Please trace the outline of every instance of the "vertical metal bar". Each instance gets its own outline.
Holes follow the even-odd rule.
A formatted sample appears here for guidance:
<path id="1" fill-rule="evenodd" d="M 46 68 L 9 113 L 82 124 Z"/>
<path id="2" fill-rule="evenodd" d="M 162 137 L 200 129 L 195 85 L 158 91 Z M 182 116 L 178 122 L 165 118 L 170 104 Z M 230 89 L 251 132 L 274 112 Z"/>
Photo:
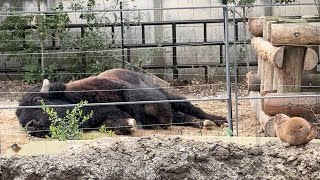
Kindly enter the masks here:
<path id="1" fill-rule="evenodd" d="M 235 41 L 238 41 L 239 40 L 239 30 L 238 30 L 238 22 L 235 22 L 235 19 L 234 19 L 234 28 L 235 28 L 235 34 L 234 35 L 235 36 Z M 233 16 L 236 16 L 233 14 Z M 243 23 L 245 23 L 244 21 Z M 235 18 L 235 17 L 234 17 Z"/>
<path id="2" fill-rule="evenodd" d="M 204 23 L 204 28 L 203 26 L 204 30 L 204 42 L 207 42 L 207 23 Z"/>
<path id="3" fill-rule="evenodd" d="M 111 28 L 112 34 L 111 32 L 112 44 L 115 44 L 115 28 L 113 25 Z"/>
<path id="4" fill-rule="evenodd" d="M 176 79 L 177 79 L 179 75 L 178 76 L 177 63 L 177 52 L 175 44 L 176 44 L 176 25 L 174 22 L 172 25 L 172 44 L 174 45 L 172 49 L 173 51 L 173 78 Z"/>
<path id="5" fill-rule="evenodd" d="M 208 66 L 206 66 L 205 69 L 205 81 L 207 84 L 209 80 L 208 79 Z"/>
<path id="6" fill-rule="evenodd" d="M 122 1 L 120 1 L 120 12 L 121 28 L 121 47 L 122 63 L 122 68 L 125 68 L 125 64 L 124 49 L 124 27 L 123 16 L 122 7 L 123 9 Z"/>
<path id="7" fill-rule="evenodd" d="M 228 101 L 227 99 L 228 113 L 227 119 L 228 121 L 228 126 L 233 132 L 232 115 L 232 103 L 231 88 L 230 71 L 229 46 L 229 40 L 228 21 L 228 8 L 226 4 L 223 8 L 224 24 L 224 38 L 225 50 L 225 54 L 226 72 L 226 77 L 227 93 Z"/>
<path id="8" fill-rule="evenodd" d="M 142 27 L 142 44 L 145 44 L 145 25 L 140 26 Z"/>
<path id="9" fill-rule="evenodd" d="M 234 78 L 235 80 L 234 84 L 235 102 L 235 107 L 236 129 L 236 136 L 239 136 L 239 121 L 238 114 L 239 116 L 238 103 L 238 73 L 237 75 L 238 69 L 237 62 L 237 58 L 233 58 L 234 62 Z M 236 43 L 238 40 L 238 24 L 235 20 L 235 13 L 233 13 L 234 32 L 234 36 L 236 40 L 234 40 L 234 46 L 233 46 L 235 53 L 236 51 Z M 233 6 L 233 11 L 231 12 L 235 12 L 235 6 Z"/>
<path id="10" fill-rule="evenodd" d="M 23 31 L 22 37 L 23 39 L 23 43 L 22 41 L 23 45 L 23 48 L 25 48 L 26 44 L 26 32 L 25 34 L 26 28 L 24 28 Z"/>
<path id="11" fill-rule="evenodd" d="M 52 39 L 51 37 L 52 45 L 54 48 L 56 45 L 55 41 L 56 43 L 55 37 L 55 33 L 52 33 Z"/>
<path id="12" fill-rule="evenodd" d="M 129 48 L 127 48 L 127 60 L 130 64 L 131 62 L 131 49 Z"/>
<path id="13" fill-rule="evenodd" d="M 86 62 L 85 55 L 86 54 L 82 53 L 82 49 L 80 49 L 81 57 L 81 66 L 80 64 L 81 68 L 80 66 L 81 70 L 85 70 L 84 69 L 86 66 Z M 80 29 L 80 34 L 82 39 L 84 36 L 84 28 L 83 25 Z"/>
<path id="14" fill-rule="evenodd" d="M 223 45 L 221 43 L 219 46 L 219 51 L 220 55 L 219 53 L 220 58 L 219 63 L 222 64 L 223 64 L 223 47 L 222 49 Z"/>

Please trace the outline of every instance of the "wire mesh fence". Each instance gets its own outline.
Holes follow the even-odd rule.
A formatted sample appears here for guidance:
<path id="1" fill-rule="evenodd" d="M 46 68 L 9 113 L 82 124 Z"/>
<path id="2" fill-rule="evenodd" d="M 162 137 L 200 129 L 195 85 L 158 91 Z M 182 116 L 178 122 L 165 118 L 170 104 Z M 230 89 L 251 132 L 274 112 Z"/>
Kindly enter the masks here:
<path id="1" fill-rule="evenodd" d="M 191 111 L 199 107 L 213 116 L 226 117 L 228 127 L 233 135 L 255 136 L 260 126 L 254 114 L 258 107 L 251 107 L 248 100 L 281 99 L 283 111 L 286 109 L 284 99 L 295 99 L 305 102 L 306 97 L 318 98 L 317 90 L 312 90 L 313 94 L 277 94 L 270 96 L 249 96 L 244 80 L 246 72 L 256 69 L 259 62 L 249 43 L 253 37 L 248 30 L 248 17 L 267 15 L 268 8 L 272 9 L 274 15 L 284 16 L 303 15 L 303 8 L 316 8 L 313 3 L 233 5 L 224 5 L 212 0 L 209 5 L 201 1 L 193 1 L 182 3 L 166 1 L 161 2 L 153 1 L 142 5 L 137 2 L 112 3 L 103 1 L 88 1 L 84 4 L 74 1 L 70 3 L 57 3 L 49 8 L 49 4 L 34 4 L 35 8 L 19 9 L 8 6 L 0 15 L 1 22 L 0 47 L 0 71 L 7 80 L 2 82 L 4 87 L 9 82 L 22 82 L 10 80 L 21 78 L 27 83 L 40 84 L 35 92 L 24 92 L 30 85 L 23 84 L 24 88 L 17 90 L 3 87 L 0 93 L 4 102 L 0 107 L 1 112 L 25 110 L 24 114 L 44 107 L 38 102 L 18 106 L 17 100 L 24 94 L 38 101 L 40 97 L 50 103 L 46 106 L 69 109 L 77 105 L 77 97 L 72 97 L 73 93 L 93 100 L 82 106 L 97 110 L 97 106 L 106 111 L 110 107 L 115 108 L 117 113 L 121 113 L 121 118 L 136 118 L 137 128 L 159 127 L 165 129 L 167 125 L 194 126 L 198 135 L 225 135 L 225 129 L 220 128 L 218 133 L 202 130 L 205 117 L 185 121 L 183 116 L 172 114 L 173 118 L 180 118 L 179 120 L 162 123 L 159 119 L 145 123 L 140 111 L 149 104 L 161 108 L 169 104 L 170 110 L 177 114 L 179 110 L 174 108 L 189 102 L 196 105 L 191 107 Z M 105 82 L 94 79 L 84 80 L 90 76 L 99 76 L 101 72 L 114 68 L 124 68 L 150 75 L 145 83 L 144 79 L 132 82 L 132 78 L 118 79 L 112 75 L 107 76 L 109 87 L 100 85 Z M 66 82 L 63 88 L 51 89 L 46 93 L 39 93 L 45 77 L 52 83 L 58 81 Z M 107 124 L 106 129 L 132 128 L 132 124 Z M 104 123 L 82 126 L 82 130 L 99 130 Z M 285 87 L 296 86 L 302 88 L 318 88 L 319 85 L 281 85 Z M 49 126 L 45 128 L 30 129 L 29 133 L 50 131 Z M 310 102 L 306 102 L 305 110 L 317 105 Z M 4 134 L 5 130 L 1 129 L 1 141 L 9 136 Z M 59 99 L 66 94 L 74 99 Z M 163 110 L 155 109 L 161 111 L 155 117 L 166 114 Z M 5 104 L 11 97 L 15 102 Z M 184 98 L 177 96 L 171 94 L 182 94 Z M 155 79 L 154 75 L 166 81 Z M 19 141 L 20 135 L 12 141 Z M 28 120 L 37 120 L 35 116 Z M 41 112 L 35 111 L 39 117 Z M 14 116 L 14 120 L 18 123 L 18 119 Z M 49 102 L 55 98 L 58 100 Z M 217 122 L 223 120 L 218 118 Z"/>

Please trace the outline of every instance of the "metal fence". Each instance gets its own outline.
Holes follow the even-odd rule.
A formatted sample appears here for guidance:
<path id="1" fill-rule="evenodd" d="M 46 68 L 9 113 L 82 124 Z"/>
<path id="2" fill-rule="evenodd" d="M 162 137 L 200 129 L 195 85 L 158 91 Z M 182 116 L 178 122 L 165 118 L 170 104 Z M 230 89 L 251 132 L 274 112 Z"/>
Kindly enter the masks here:
<path id="1" fill-rule="evenodd" d="M 120 44 L 112 40 L 112 51 L 119 51 L 122 59 L 122 66 L 125 67 L 125 62 L 132 62 L 132 51 L 136 49 L 161 48 L 171 48 L 172 53 L 171 58 L 171 64 L 159 65 L 149 64 L 145 64 L 141 66 L 144 70 L 157 69 L 171 69 L 173 78 L 177 78 L 180 74 L 178 70 L 186 68 L 204 68 L 205 80 L 208 81 L 209 67 L 225 67 L 225 92 L 225 96 L 221 97 L 189 98 L 186 100 L 173 100 L 151 101 L 122 102 L 102 103 L 91 103 L 86 106 L 120 105 L 127 104 L 139 104 L 188 101 L 192 102 L 201 101 L 210 101 L 225 100 L 226 102 L 228 126 L 231 130 L 235 132 L 234 135 L 239 135 L 239 101 L 252 99 L 306 97 L 318 97 L 317 95 L 313 96 L 306 95 L 302 96 L 285 96 L 263 97 L 254 97 L 240 96 L 238 93 L 238 79 L 237 68 L 241 66 L 247 66 L 247 63 L 237 62 L 236 57 L 230 57 L 231 48 L 235 48 L 240 44 L 250 43 L 249 39 L 239 40 L 239 23 L 243 22 L 243 18 L 236 17 L 235 13 L 230 17 L 230 8 L 233 12 L 240 7 L 257 7 L 284 6 L 286 5 L 276 5 L 232 6 L 226 5 L 199 7 L 159 8 L 137 9 L 125 9 L 120 5 L 120 9 L 108 10 L 108 12 L 120 12 L 121 16 L 120 23 L 103 23 L 99 25 L 103 27 L 111 28 L 112 39 L 114 39 L 115 29 L 120 27 Z M 149 22 L 131 23 L 125 25 L 122 12 L 135 11 L 168 10 L 193 10 L 196 9 L 222 9 L 223 14 L 223 18 L 219 19 L 174 20 Z M 177 47 L 192 47 L 194 46 L 218 46 L 219 50 L 219 61 L 208 63 L 184 63 L 180 64 L 177 59 L 178 55 Z M 202 34 L 203 38 L 199 41 L 195 42 L 188 41 L 184 42 L 177 42 L 177 25 L 200 25 L 203 27 L 201 32 L 196 32 Z M 153 43 L 146 43 L 146 37 L 147 27 L 164 26 L 170 26 L 171 32 L 171 42 Z M 222 41 L 214 41 L 208 40 L 208 24 L 223 24 L 223 33 L 219 35 L 224 37 Z M 124 35 L 124 26 L 135 27 L 139 27 L 140 31 L 138 36 L 141 43 L 126 43 Z M 46 55 L 54 54 L 60 50 L 59 44 L 54 37 L 51 41 L 52 46 L 45 47 Z M 84 29 L 89 27 L 88 24 L 79 23 L 67 25 L 65 28 L 72 29 L 80 29 L 80 34 L 83 38 Z M 25 13 L 30 14 L 39 14 L 43 13 L 51 15 L 56 12 L 41 11 L 39 12 L 17 12 L 10 14 L 0 13 L 0 16 L 14 16 Z M 0 108 L 2 110 L 22 108 L 40 108 L 40 106 L 33 106 L 19 107 L 15 105 L 11 106 L 1 105 Z M 1 68 L 1 72 L 24 72 L 18 69 Z M 313 4 L 291 4 L 285 6 L 313 6 Z M 53 105 L 56 107 L 66 107 L 75 106 L 75 104 L 65 104 L 61 105 Z M 107 10 L 87 11 L 90 12 L 103 13 Z M 27 25 L 24 30 L 36 28 L 33 26 Z M 3 93 L 21 94 L 24 92 L 0 92 Z M 230 23 L 234 27 L 233 32 L 230 32 Z M 83 53 L 76 51 L 80 49 L 75 48 L 72 53 Z M 258 63 L 250 62 L 249 65 L 255 65 Z M 234 41 L 230 40 L 230 36 L 234 36 Z M 74 11 L 64 11 L 67 13 L 74 13 Z M 4 52 L 2 56 L 10 55 Z M 43 52 L 39 52 L 35 54 L 43 54 Z M 194 76 L 197 73 L 189 73 Z M 87 12 L 80 10 L 76 12 Z M 51 36 L 55 37 L 58 35 L 54 34 Z M 234 101 L 235 106 L 231 107 Z M 172 87 L 162 87 L 169 89 Z M 25 53 L 28 55 L 33 53 Z M 234 80 L 231 79 L 234 75 Z M 234 127 L 234 121 L 236 124 Z M 232 90 L 234 94 L 233 97 Z"/>

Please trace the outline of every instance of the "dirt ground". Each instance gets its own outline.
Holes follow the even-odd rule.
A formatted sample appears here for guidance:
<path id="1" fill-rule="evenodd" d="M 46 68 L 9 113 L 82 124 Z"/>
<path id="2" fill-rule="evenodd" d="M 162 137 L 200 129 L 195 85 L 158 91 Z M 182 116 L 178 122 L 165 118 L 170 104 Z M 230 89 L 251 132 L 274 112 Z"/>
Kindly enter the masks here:
<path id="1" fill-rule="evenodd" d="M 43 139 L 28 137 L 27 133 L 22 130 L 15 115 L 15 109 L 0 109 L 0 138 L 1 152 L 5 152 L 12 144 L 25 144 L 32 140 L 45 140 Z M 170 135 L 192 135 L 196 136 L 209 135 L 213 135 L 226 136 L 226 130 L 220 127 L 215 127 L 211 130 L 207 130 L 190 127 L 173 126 L 168 130 L 140 130 L 131 135 L 136 137 L 145 136 L 156 134 L 157 136 Z M 241 101 L 239 104 L 239 136 L 256 136 L 259 128 L 259 125 L 248 101 Z M 180 93 L 185 95 L 190 98 L 215 96 L 216 97 L 221 97 L 225 96 L 224 88 L 224 83 L 217 83 L 213 85 L 194 85 L 187 87 L 177 89 Z M 192 102 L 207 112 L 213 114 L 227 116 L 227 105 L 226 101 L 214 100 L 216 101 L 196 102 Z M 9 82 L 0 82 L 0 88 L 1 92 L 22 92 L 29 86 L 18 81 L 11 81 Z M 0 105 L 17 105 L 17 100 L 21 94 L 17 93 L 9 93 L 7 94 L 3 94 L 0 98 Z M 102 136 L 106 136 L 98 132 L 92 132 L 84 134 L 84 139 L 93 139 Z M 239 92 L 245 94 L 244 85 L 242 85 Z"/>
<path id="2" fill-rule="evenodd" d="M 318 153 L 320 146 L 319 142 L 312 142 L 304 146 L 297 147 L 291 146 L 287 146 L 283 143 L 277 140 L 272 140 L 262 145 L 243 145 L 227 142 L 212 140 L 202 141 L 181 137 L 147 136 L 149 137 L 129 138 L 119 140 L 119 138 L 103 138 L 76 146 L 73 146 L 62 152 L 57 154 L 30 156 L 16 156 L 9 158 L 0 159 L 0 176 L 2 180 L 11 179 L 40 180 L 41 179 L 66 179 L 70 180 L 87 179 L 110 179 L 151 180 L 166 179 L 171 180 L 186 179 L 194 180 L 217 179 L 255 179 L 291 179 L 295 180 L 314 179 L 320 179 L 320 154 Z"/>

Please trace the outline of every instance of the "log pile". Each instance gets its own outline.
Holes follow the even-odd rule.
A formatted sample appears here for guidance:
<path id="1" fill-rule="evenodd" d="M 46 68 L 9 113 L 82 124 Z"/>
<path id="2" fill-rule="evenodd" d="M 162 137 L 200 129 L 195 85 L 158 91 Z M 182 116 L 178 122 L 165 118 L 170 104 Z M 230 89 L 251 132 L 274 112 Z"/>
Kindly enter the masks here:
<path id="1" fill-rule="evenodd" d="M 309 46 L 312 45 L 320 45 L 320 33 L 317 28 L 320 28 L 320 19 L 306 18 L 294 19 L 279 17 L 256 17 L 248 19 L 248 28 L 253 37 L 251 41 L 251 46 L 257 56 L 258 62 L 258 70 L 247 73 L 246 78 L 249 91 L 260 91 L 260 96 L 272 97 L 273 96 L 284 96 L 299 95 L 305 93 L 314 93 L 318 90 L 313 86 L 320 86 L 320 80 L 319 76 L 316 72 L 316 67 L 318 63 L 318 46 Z M 285 113 L 291 116 L 295 116 L 303 114 L 320 113 L 320 101 L 314 97 L 312 98 L 274 98 L 261 100 L 261 110 L 263 115 L 257 116 L 264 131 L 266 131 L 266 126 L 276 114 Z M 272 132 L 266 132 L 266 134 L 275 134 Z"/>

